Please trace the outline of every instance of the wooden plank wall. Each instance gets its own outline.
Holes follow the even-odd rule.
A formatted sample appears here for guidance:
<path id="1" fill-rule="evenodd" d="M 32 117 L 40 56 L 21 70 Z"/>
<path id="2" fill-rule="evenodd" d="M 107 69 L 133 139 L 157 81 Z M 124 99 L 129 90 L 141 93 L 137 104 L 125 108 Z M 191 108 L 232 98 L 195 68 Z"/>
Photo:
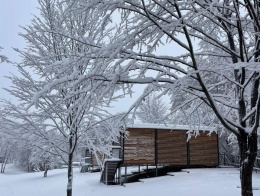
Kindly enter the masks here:
<path id="1" fill-rule="evenodd" d="M 190 149 L 190 166 L 197 166 L 201 165 L 210 166 L 217 166 L 218 164 L 218 138 L 216 133 L 212 133 L 210 137 L 207 134 L 209 133 L 205 132 L 200 132 L 200 135 L 195 138 L 196 137 L 192 137 L 189 141 Z"/>
<path id="2" fill-rule="evenodd" d="M 216 133 L 214 133 L 209 137 L 207 132 L 200 132 L 200 135 L 196 137 L 192 137 L 189 142 L 189 145 L 187 142 L 186 130 L 172 130 L 157 130 L 157 164 L 161 165 L 190 166 L 218 166 L 218 138 Z M 136 128 L 128 128 L 129 133 L 128 137 L 124 140 L 124 165 L 144 165 L 146 164 L 155 165 L 156 162 L 155 157 L 155 129 L 151 129 L 145 128 L 146 129 Z M 189 155 L 189 159 L 187 158 Z"/>
<path id="3" fill-rule="evenodd" d="M 157 141 L 158 147 L 158 164 L 171 165 L 187 165 L 187 148 L 186 135 L 186 131 L 181 131 L 173 130 L 175 131 L 165 130 L 158 130 L 157 133 L 158 143 Z"/>
<path id="4" fill-rule="evenodd" d="M 132 129 L 128 129 L 129 133 L 128 137 L 125 139 L 124 144 L 124 164 L 130 165 L 147 164 L 155 164 L 155 137 L 154 129 L 140 129 L 134 128 Z"/>

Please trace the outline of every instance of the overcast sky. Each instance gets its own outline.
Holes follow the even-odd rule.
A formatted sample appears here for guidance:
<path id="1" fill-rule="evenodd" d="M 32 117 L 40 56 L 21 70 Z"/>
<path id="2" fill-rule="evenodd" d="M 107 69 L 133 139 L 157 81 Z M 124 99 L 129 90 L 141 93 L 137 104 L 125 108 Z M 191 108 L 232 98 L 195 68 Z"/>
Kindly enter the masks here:
<path id="1" fill-rule="evenodd" d="M 38 4 L 38 0 L 0 0 L 0 46 L 4 48 L 0 53 L 8 57 L 11 61 L 15 62 L 19 62 L 21 60 L 16 52 L 11 48 L 17 48 L 22 49 L 26 47 L 26 44 L 22 37 L 18 36 L 19 32 L 23 32 L 20 26 L 29 26 L 34 14 L 35 15 L 39 16 Z M 6 91 L 2 89 L 10 86 L 11 84 L 9 80 L 4 77 L 10 75 L 10 73 L 17 74 L 16 68 L 9 64 L 5 63 L 0 63 L 0 99 L 14 100 Z M 121 100 L 115 104 L 111 112 L 115 113 L 119 112 L 126 111 L 131 105 L 138 97 L 142 91 L 141 85 L 133 89 L 137 93 L 131 98 L 129 97 L 125 99 Z M 169 49 L 170 53 L 173 51 Z M 162 52 L 165 53 L 165 51 Z"/>
<path id="2" fill-rule="evenodd" d="M 0 53 L 6 56 L 12 61 L 19 62 L 19 57 L 16 52 L 13 51 L 12 47 L 21 49 L 25 47 L 25 41 L 20 37 L 18 35 L 19 32 L 22 32 L 22 29 L 18 26 L 24 26 L 29 25 L 32 18 L 33 18 L 33 14 L 38 15 L 38 0 L 0 0 L 0 46 L 4 48 Z M 10 75 L 10 72 L 16 74 L 15 68 L 9 64 L 5 63 L 0 63 L 0 98 L 11 99 L 7 92 L 5 92 L 2 88 L 10 86 L 10 82 L 4 76 Z"/>

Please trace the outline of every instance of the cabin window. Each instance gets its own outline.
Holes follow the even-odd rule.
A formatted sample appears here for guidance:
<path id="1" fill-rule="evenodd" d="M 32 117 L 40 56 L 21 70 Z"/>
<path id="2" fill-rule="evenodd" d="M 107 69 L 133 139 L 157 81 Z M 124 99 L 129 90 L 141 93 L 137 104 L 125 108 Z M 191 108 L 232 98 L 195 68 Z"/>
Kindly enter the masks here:
<path id="1" fill-rule="evenodd" d="M 121 147 L 119 146 L 113 146 L 112 149 L 112 158 L 116 158 L 120 159 L 121 157 Z"/>

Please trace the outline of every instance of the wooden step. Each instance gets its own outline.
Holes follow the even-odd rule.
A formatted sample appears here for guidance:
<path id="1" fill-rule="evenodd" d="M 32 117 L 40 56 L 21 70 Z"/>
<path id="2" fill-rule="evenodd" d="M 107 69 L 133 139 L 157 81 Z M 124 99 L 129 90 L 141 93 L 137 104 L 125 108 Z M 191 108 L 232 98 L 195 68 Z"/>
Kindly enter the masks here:
<path id="1" fill-rule="evenodd" d="M 105 162 L 105 166 L 102 172 L 101 179 L 100 181 L 105 184 L 113 184 L 115 179 L 115 174 L 117 170 L 118 166 L 121 161 L 122 160 L 110 160 Z"/>

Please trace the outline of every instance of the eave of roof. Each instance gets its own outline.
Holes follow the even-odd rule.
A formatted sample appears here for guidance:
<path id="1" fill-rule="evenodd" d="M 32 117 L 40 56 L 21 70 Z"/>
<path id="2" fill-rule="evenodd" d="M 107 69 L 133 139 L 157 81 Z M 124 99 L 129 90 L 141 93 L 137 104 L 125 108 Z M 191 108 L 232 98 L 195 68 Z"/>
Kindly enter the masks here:
<path id="1" fill-rule="evenodd" d="M 194 126 L 192 127 L 188 125 L 184 125 L 166 124 L 157 124 L 143 123 L 139 123 L 137 124 L 129 124 L 125 127 L 127 128 L 131 128 L 148 129 L 156 129 L 161 130 L 159 129 L 170 130 L 178 130 L 191 131 L 195 130 L 193 131 L 213 131 L 217 130 L 213 127 L 203 126 Z"/>

